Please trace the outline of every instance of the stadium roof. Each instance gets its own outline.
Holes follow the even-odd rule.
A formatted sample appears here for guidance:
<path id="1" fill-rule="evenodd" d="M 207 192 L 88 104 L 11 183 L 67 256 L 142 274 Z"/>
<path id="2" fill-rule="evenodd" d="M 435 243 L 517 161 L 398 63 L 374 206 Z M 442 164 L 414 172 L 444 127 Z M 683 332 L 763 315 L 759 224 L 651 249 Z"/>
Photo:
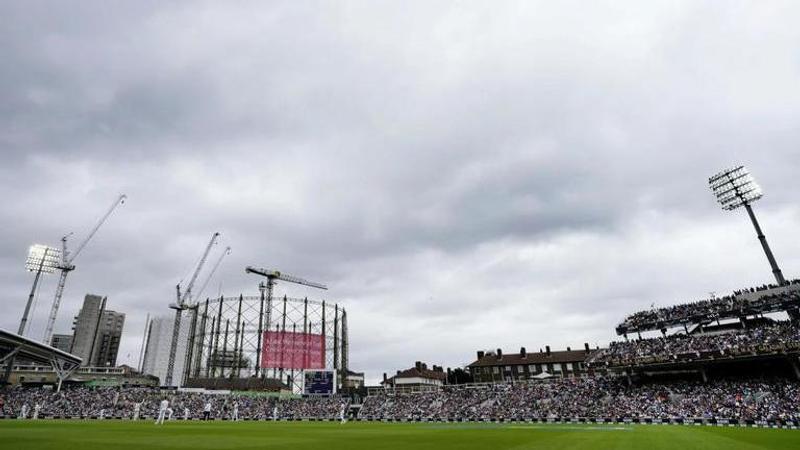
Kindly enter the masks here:
<path id="1" fill-rule="evenodd" d="M 50 364 L 57 361 L 63 364 L 78 366 L 83 362 L 81 358 L 63 351 L 6 330 L 0 329 L 0 362 L 4 363 L 12 357 L 18 357 L 35 362 L 45 364 Z"/>
<path id="2" fill-rule="evenodd" d="M 81 365 L 82 359 L 76 356 L 55 348 L 5 330 L 0 329 L 0 363 L 10 364 L 14 358 L 20 357 L 33 362 L 51 365 L 58 378 L 58 385 L 57 390 L 60 391 L 61 385 L 64 380 Z"/>

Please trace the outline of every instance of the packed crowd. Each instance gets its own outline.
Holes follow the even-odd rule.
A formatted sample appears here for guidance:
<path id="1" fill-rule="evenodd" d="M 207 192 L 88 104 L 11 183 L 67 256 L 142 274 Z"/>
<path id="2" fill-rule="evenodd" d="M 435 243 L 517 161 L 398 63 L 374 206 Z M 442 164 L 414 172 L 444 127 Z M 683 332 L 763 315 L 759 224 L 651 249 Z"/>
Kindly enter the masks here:
<path id="1" fill-rule="evenodd" d="M 608 378 L 578 378 L 522 384 L 459 386 L 445 387 L 440 390 L 407 394 L 384 393 L 367 397 L 359 414 L 361 418 L 405 420 L 459 420 L 573 418 L 621 418 L 640 419 L 705 418 L 747 420 L 800 420 L 800 383 L 783 380 L 752 380 L 718 381 L 707 384 L 686 381 L 629 386 L 625 380 Z"/>
<path id="2" fill-rule="evenodd" d="M 609 366 L 627 365 L 639 363 L 654 363 L 706 359 L 710 357 L 780 352 L 786 350 L 800 350 L 800 326 L 791 322 L 777 322 L 753 328 L 713 333 L 691 334 L 677 334 L 646 339 L 612 342 L 609 347 L 593 354 L 586 362 L 590 365 L 603 364 Z"/>
<path id="3" fill-rule="evenodd" d="M 753 314 L 757 312 L 770 312 L 784 310 L 790 304 L 800 302 L 800 294 L 796 291 L 762 296 L 756 300 L 750 300 L 736 295 L 751 291 L 743 290 L 727 296 L 641 311 L 632 314 L 625 318 L 617 328 L 619 333 L 648 329 L 654 329 L 661 326 L 672 324 L 697 322 L 710 319 L 738 317 Z M 764 285 L 764 289 L 752 288 L 752 293 L 771 288 Z M 798 280 L 793 280 L 790 284 L 799 284 Z"/>
<path id="4" fill-rule="evenodd" d="M 285 398 L 258 396 L 207 394 L 172 391 L 168 392 L 144 388 L 82 388 L 64 389 L 57 393 L 51 390 L 28 388 L 16 388 L 0 392 L 0 415 L 18 417 L 26 404 L 29 419 L 38 410 L 38 417 L 50 417 L 54 416 L 112 417 L 133 418 L 138 410 L 139 418 L 157 416 L 161 400 L 168 399 L 173 419 L 201 419 L 206 405 L 211 404 L 210 419 L 231 419 L 235 408 L 240 419 L 299 419 L 304 418 L 327 419 L 338 419 L 342 411 L 347 409 L 349 400 L 341 397 L 323 397 Z"/>
<path id="5" fill-rule="evenodd" d="M 712 418 L 760 421 L 773 420 L 800 420 L 800 383 L 783 379 L 756 379 L 722 380 L 706 383 L 682 381 L 643 384 L 630 386 L 624 378 L 597 378 L 563 379 L 514 384 L 445 386 L 438 390 L 404 394 L 395 394 L 389 391 L 367 397 L 359 414 L 362 419 L 429 420 L 495 420 L 559 418 L 668 419 Z M 211 419 L 232 419 L 234 408 L 240 419 L 297 419 L 301 418 L 338 419 L 349 405 L 347 399 L 332 397 L 280 399 L 273 397 L 187 393 L 164 393 L 148 389 L 88 388 L 66 389 L 60 393 L 39 389 L 18 388 L 0 393 L 0 412 L 7 417 L 33 417 L 35 411 L 38 418 L 57 416 L 63 417 L 134 418 L 137 414 L 140 419 L 156 417 L 160 400 L 169 399 L 173 419 L 201 419 L 206 404 L 212 404 Z"/>

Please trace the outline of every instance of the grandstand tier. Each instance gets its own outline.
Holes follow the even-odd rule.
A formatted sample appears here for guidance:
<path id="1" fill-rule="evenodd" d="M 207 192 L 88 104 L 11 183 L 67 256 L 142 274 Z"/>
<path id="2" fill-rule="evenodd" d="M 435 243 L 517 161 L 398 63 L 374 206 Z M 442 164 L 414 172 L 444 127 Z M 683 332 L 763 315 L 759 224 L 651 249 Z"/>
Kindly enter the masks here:
<path id="1" fill-rule="evenodd" d="M 666 307 L 639 311 L 628 316 L 616 328 L 616 334 L 625 335 L 632 333 L 660 330 L 677 327 L 688 328 L 695 325 L 709 324 L 718 320 L 749 317 L 781 311 L 796 312 L 800 307 L 800 280 L 794 280 L 784 286 L 766 285 L 761 287 L 745 289 L 723 297 L 709 299 Z"/>

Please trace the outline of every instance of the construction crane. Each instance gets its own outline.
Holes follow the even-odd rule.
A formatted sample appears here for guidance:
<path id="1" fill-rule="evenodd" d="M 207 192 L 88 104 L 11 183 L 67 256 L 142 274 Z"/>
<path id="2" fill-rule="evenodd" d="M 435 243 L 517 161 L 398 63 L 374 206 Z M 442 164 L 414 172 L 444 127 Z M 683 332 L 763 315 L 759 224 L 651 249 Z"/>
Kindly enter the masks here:
<path id="1" fill-rule="evenodd" d="M 190 280 L 182 295 L 180 284 L 176 285 L 177 300 L 176 303 L 168 305 L 171 309 L 175 309 L 175 316 L 167 370 L 165 378 L 165 386 L 171 386 L 173 378 L 174 366 L 181 323 L 182 311 L 190 307 L 192 289 L 202 268 L 205 263 L 212 248 L 216 243 L 220 235 L 220 232 L 215 232 L 212 236 L 204 251 Z"/>
<path id="2" fill-rule="evenodd" d="M 266 290 L 266 297 L 267 305 L 271 305 L 272 301 L 274 286 L 277 280 L 279 280 L 324 290 L 329 289 L 323 284 L 309 281 L 302 278 L 286 274 L 284 274 L 277 270 L 272 270 L 261 268 L 256 268 L 251 266 L 247 266 L 244 272 L 260 275 L 267 278 L 267 282 L 259 285 L 260 291 Z M 280 370 L 280 378 L 283 379 L 283 367 Z"/>
<path id="3" fill-rule="evenodd" d="M 263 276 L 267 278 L 266 288 L 267 290 L 267 299 L 271 301 L 274 286 L 276 281 L 279 280 L 301 285 L 312 287 L 324 290 L 329 289 L 323 284 L 306 280 L 292 275 L 284 274 L 277 270 L 272 270 L 261 268 L 257 268 L 250 266 L 246 266 L 246 273 L 251 273 Z"/>
<path id="4" fill-rule="evenodd" d="M 121 194 L 114 202 L 104 215 L 100 219 L 84 240 L 80 243 L 75 251 L 70 254 L 67 248 L 67 240 L 72 233 L 62 237 L 62 242 L 61 261 L 58 267 L 60 271 L 60 276 L 55 295 L 46 326 L 43 338 L 43 344 L 50 345 L 52 335 L 55 322 L 65 286 L 66 280 L 68 273 L 75 269 L 74 261 L 81 252 L 117 207 L 125 202 L 127 195 Z"/>
<path id="5" fill-rule="evenodd" d="M 215 273 L 220 265 L 225 256 L 229 255 L 231 252 L 231 248 L 229 245 L 219 257 L 208 276 L 201 287 L 197 292 L 195 298 L 202 299 L 202 294 Z"/>
<path id="6" fill-rule="evenodd" d="M 192 347 L 194 343 L 194 334 L 196 330 L 196 324 L 198 307 L 199 303 L 196 301 L 192 304 L 187 304 L 184 310 L 189 310 L 193 312 L 189 335 L 189 345 L 186 352 L 184 366 L 184 383 L 188 378 L 194 349 Z M 231 253 L 231 247 L 227 246 L 223 252 L 222 252 L 199 290 L 194 297 L 197 299 L 202 299 L 202 294 L 210 281 L 213 277 L 225 257 Z"/>

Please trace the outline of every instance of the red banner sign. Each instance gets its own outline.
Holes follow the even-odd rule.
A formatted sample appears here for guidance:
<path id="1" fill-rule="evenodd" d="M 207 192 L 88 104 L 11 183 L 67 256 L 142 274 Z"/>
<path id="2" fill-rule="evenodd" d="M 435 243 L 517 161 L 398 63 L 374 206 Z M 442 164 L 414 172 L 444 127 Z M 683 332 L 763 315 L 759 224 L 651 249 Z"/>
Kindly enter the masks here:
<path id="1" fill-rule="evenodd" d="M 260 366 L 264 368 L 307 369 L 325 369 L 325 343 L 323 335 L 298 332 L 266 331 L 263 335 L 262 350 Z"/>

